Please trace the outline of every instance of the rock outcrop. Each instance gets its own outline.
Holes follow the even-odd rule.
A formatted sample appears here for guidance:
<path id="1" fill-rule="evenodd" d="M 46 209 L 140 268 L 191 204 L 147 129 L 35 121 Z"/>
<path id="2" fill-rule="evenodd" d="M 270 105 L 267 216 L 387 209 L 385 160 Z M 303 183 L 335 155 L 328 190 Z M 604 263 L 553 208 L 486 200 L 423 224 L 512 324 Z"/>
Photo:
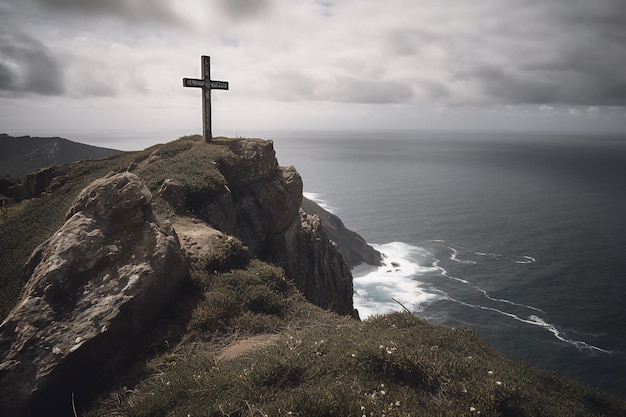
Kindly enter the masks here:
<path id="1" fill-rule="evenodd" d="M 151 209 L 151 194 L 135 174 L 123 173 L 108 176 L 94 182 L 82 191 L 67 214 L 65 223 L 60 230 L 35 250 L 25 267 L 27 283 L 17 304 L 0 327 L 0 415 L 49 415 L 51 407 L 58 415 L 71 415 L 72 395 L 83 391 L 82 381 L 92 382 L 118 374 L 118 368 L 145 346 L 143 339 L 151 325 L 177 293 L 176 289 L 188 273 L 183 253 L 175 233 L 163 229 L 156 222 Z"/>
<path id="2" fill-rule="evenodd" d="M 302 204 L 302 209 L 308 214 L 318 216 L 324 226 L 329 239 L 337 244 L 348 266 L 352 268 L 362 263 L 366 263 L 375 266 L 380 266 L 382 261 L 382 254 L 369 245 L 360 235 L 346 228 L 341 219 L 323 208 L 313 201 L 303 197 Z"/>
<path id="3" fill-rule="evenodd" d="M 283 167 L 278 165 L 272 141 L 260 140 L 238 140 L 226 142 L 232 155 L 216 164 L 226 182 L 221 193 L 205 201 L 201 207 L 191 206 L 185 209 L 193 212 L 214 228 L 237 237 L 249 248 L 251 255 L 281 266 L 309 301 L 323 308 L 329 309 L 343 315 L 354 315 L 352 279 L 351 273 L 336 245 L 331 242 L 319 218 L 301 212 L 303 182 L 295 167 Z M 172 204 L 180 207 L 187 199 L 183 198 L 185 185 L 178 177 L 165 180 L 159 193 Z"/>
<path id="4" fill-rule="evenodd" d="M 84 381 L 94 384 L 118 376 L 125 363 L 145 348 L 145 335 L 153 329 L 157 318 L 178 295 L 178 288 L 189 273 L 187 266 L 201 262 L 210 271 L 245 266 L 252 256 L 281 266 L 308 300 L 319 306 L 341 314 L 354 316 L 352 276 L 346 258 L 353 265 L 362 261 L 376 264 L 381 256 L 355 234 L 346 230 L 341 220 L 302 198 L 302 180 L 295 168 L 278 166 L 271 140 L 226 140 L 219 143 L 219 149 L 182 142 L 151 155 L 133 166 L 133 172 L 112 174 L 95 181 L 82 191 L 68 212 L 63 227 L 33 252 L 24 270 L 26 284 L 17 305 L 0 326 L 0 415 L 40 415 L 45 407 L 58 407 L 60 414 L 70 414 L 73 395 L 82 391 Z M 167 218 L 167 227 L 160 225 L 152 211 L 152 195 L 140 177 L 152 178 L 154 172 L 174 172 L 171 178 L 162 177 L 155 187 L 163 211 L 177 214 Z M 53 191 L 56 183 L 61 188 L 70 166 L 41 170 L 37 193 Z M 167 170 L 172 158 L 182 162 L 195 156 L 204 164 L 192 164 Z M 233 265 L 218 262 L 223 256 L 233 261 Z"/>
<path id="5" fill-rule="evenodd" d="M 328 309 L 342 315 L 359 316 L 353 307 L 353 280 L 350 270 L 336 244 L 330 240 L 318 216 L 310 216 L 300 209 L 299 216 L 299 222 L 295 223 L 285 234 L 275 239 L 270 259 L 284 268 L 287 275 L 293 279 L 296 285 L 309 301 L 323 308 Z"/>
<path id="6" fill-rule="evenodd" d="M 62 184 L 63 176 L 71 171 L 71 165 L 58 165 L 39 169 L 34 172 L 27 174 L 24 184 L 25 193 L 30 198 L 39 196 L 45 191 L 53 191 L 59 187 Z"/>

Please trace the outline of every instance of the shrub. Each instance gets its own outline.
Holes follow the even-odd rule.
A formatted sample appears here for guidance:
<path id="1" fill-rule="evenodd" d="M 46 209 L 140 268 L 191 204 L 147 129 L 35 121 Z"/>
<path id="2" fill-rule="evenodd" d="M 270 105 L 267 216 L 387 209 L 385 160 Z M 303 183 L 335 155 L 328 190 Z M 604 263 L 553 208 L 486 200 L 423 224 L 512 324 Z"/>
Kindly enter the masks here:
<path id="1" fill-rule="evenodd" d="M 246 311 L 232 320 L 232 325 L 235 331 L 241 332 L 245 334 L 252 334 L 273 333 L 277 332 L 284 327 L 284 323 L 281 318 L 274 315 L 269 314 L 255 313 Z"/>
<path id="2" fill-rule="evenodd" d="M 219 238 L 219 242 L 213 247 L 211 251 L 204 255 L 200 261 L 200 267 L 209 272 L 227 272 L 231 270 L 245 268 L 250 261 L 250 253 L 248 249 L 240 240 L 233 237 L 223 235 Z"/>

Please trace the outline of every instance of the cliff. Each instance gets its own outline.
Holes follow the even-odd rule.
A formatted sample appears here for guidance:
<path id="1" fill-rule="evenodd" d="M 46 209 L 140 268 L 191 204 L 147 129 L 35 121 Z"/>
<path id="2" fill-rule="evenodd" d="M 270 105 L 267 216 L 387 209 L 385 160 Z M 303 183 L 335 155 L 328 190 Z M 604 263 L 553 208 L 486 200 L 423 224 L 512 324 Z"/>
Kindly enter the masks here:
<path id="1" fill-rule="evenodd" d="M 223 152 L 222 157 L 210 162 L 218 174 L 219 182 L 199 184 L 197 179 L 186 176 L 166 178 L 156 193 L 166 200 L 181 215 L 190 213 L 216 229 L 240 239 L 248 248 L 252 256 L 281 266 L 308 299 L 323 308 L 328 308 L 340 314 L 353 315 L 352 292 L 352 279 L 350 271 L 337 247 L 329 239 L 320 221 L 300 211 L 302 200 L 302 180 L 294 167 L 280 167 L 276 159 L 272 142 L 260 140 L 230 140 L 217 142 Z M 145 162 L 137 167 L 138 174 L 156 169 L 151 165 L 159 166 L 166 163 L 158 151 Z M 185 152 L 181 152 L 178 157 L 184 158 Z M 203 175 L 195 172 L 191 175 Z"/>
<path id="2" fill-rule="evenodd" d="M 343 315 L 356 316 L 352 302 L 352 277 L 337 245 L 330 240 L 320 219 L 302 211 L 302 180 L 294 167 L 279 167 L 271 141 L 253 140 L 222 140 L 209 147 L 191 138 L 153 149 L 145 158 L 138 158 L 120 173 L 112 173 L 94 181 L 82 190 L 68 211 L 63 226 L 33 252 L 22 273 L 25 284 L 19 301 L 0 327 L 0 346 L 3 350 L 0 370 L 0 409 L 14 413 L 44 408 L 50 400 L 63 395 L 59 387 L 72 386 L 98 372 L 99 368 L 115 369 L 141 350 L 141 340 L 163 310 L 176 298 L 177 290 L 193 268 L 206 261 L 216 249 L 230 245 L 245 254 L 243 264 L 253 257 L 281 266 L 288 277 L 311 303 Z M 33 176 L 32 187 L 49 194 L 61 189 L 69 181 L 75 165 L 43 170 L 49 175 Z M 106 379 L 117 372 L 109 371 L 99 375 L 98 379 Z M 218 262 L 212 267 L 228 270 Z"/>
<path id="3" fill-rule="evenodd" d="M 347 231 L 339 219 L 302 199 L 302 180 L 294 167 L 279 167 L 270 141 L 218 139 L 207 145 L 198 137 L 187 137 L 140 152 L 122 154 L 108 160 L 86 161 L 51 170 L 32 179 L 39 196 L 11 206 L 9 219 L 0 225 L 0 307 L 8 314 L 0 326 L 0 415 L 130 415 L 141 416 L 166 415 L 463 415 L 513 416 L 556 415 L 625 415 L 626 403 L 544 371 L 537 370 L 498 354 L 471 331 L 433 326 L 407 313 L 378 317 L 362 322 L 354 319 L 349 263 L 378 262 L 380 256 L 363 246 L 364 240 Z"/>
<path id="4" fill-rule="evenodd" d="M 340 218 L 324 209 L 315 202 L 303 197 L 302 204 L 302 210 L 308 214 L 317 216 L 323 224 L 328 235 L 328 238 L 337 244 L 347 264 L 351 269 L 360 264 L 365 263 L 376 266 L 380 266 L 382 262 L 382 255 L 365 241 L 361 236 L 351 230 L 347 229 Z"/>

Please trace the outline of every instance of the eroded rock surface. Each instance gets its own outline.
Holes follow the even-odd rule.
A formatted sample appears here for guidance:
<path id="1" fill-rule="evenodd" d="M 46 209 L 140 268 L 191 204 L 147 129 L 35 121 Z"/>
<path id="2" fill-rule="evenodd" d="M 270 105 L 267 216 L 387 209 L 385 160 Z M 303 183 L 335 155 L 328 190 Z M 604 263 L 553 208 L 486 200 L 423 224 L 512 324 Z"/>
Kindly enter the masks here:
<path id="1" fill-rule="evenodd" d="M 0 326 L 0 415 L 41 415 L 38 406 L 58 406 L 59 413 L 69 415 L 72 395 L 83 391 L 82 380 L 105 380 L 109 374 L 115 376 L 117 368 L 144 347 L 145 332 L 176 295 L 177 289 L 187 272 L 184 256 L 175 233 L 161 228 L 152 215 L 150 193 L 136 175 L 122 172 L 95 181 L 82 191 L 67 214 L 66 222 L 59 231 L 35 250 L 28 262 L 25 271 L 27 281 L 17 305 Z"/>
<path id="2" fill-rule="evenodd" d="M 319 217 L 325 228 L 329 239 L 336 243 L 341 251 L 344 258 L 349 267 L 352 268 L 362 263 L 366 263 L 375 266 L 380 266 L 382 261 L 382 254 L 372 247 L 358 234 L 346 228 L 344 224 L 340 218 L 324 209 L 316 203 L 304 197 L 302 203 L 302 208 L 308 215 L 315 215 Z"/>
<path id="3" fill-rule="evenodd" d="M 358 316 L 353 307 L 353 280 L 350 270 L 336 244 L 330 240 L 322 223 L 318 216 L 310 216 L 300 209 L 298 222 L 293 224 L 286 233 L 276 238 L 272 246 L 273 251 L 270 255 L 270 259 L 284 268 L 287 275 L 293 279 L 296 285 L 309 301 L 321 307 L 335 312 L 342 315 Z"/>
<path id="4" fill-rule="evenodd" d="M 230 144 L 234 156 L 229 164 L 224 163 L 219 168 L 227 181 L 236 215 L 235 226 L 232 233 L 243 241 L 252 255 L 281 266 L 310 302 L 343 315 L 354 315 L 352 277 L 350 270 L 337 247 L 329 238 L 318 216 L 309 216 L 301 210 L 303 185 L 301 176 L 293 166 L 285 167 L 278 165 L 272 142 L 263 140 L 245 140 Z M 206 218 L 209 224 L 220 223 L 214 219 Z"/>

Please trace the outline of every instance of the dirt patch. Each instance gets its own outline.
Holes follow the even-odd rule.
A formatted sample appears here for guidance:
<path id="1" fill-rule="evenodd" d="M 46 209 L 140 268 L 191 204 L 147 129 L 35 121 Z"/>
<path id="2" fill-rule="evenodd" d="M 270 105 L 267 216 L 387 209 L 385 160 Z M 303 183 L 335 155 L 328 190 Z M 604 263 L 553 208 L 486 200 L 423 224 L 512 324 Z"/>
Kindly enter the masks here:
<path id="1" fill-rule="evenodd" d="M 238 340 L 223 348 L 217 357 L 217 361 L 232 360 L 237 358 L 247 353 L 266 347 L 276 344 L 281 337 L 279 334 L 263 334 L 244 339 Z"/>

